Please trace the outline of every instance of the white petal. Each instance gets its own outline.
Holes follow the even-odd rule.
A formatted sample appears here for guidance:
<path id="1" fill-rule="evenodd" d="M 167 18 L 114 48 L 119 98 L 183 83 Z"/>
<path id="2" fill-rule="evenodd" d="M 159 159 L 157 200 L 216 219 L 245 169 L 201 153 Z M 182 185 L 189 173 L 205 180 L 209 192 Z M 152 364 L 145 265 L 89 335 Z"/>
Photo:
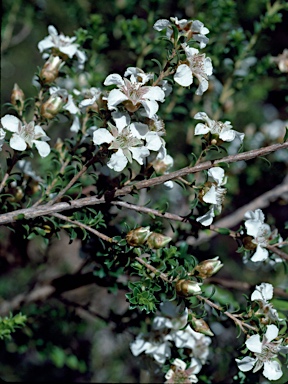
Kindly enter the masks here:
<path id="1" fill-rule="evenodd" d="M 1 118 L 1 123 L 4 129 L 5 129 L 11 132 L 17 132 L 18 130 L 19 123 L 22 125 L 21 121 L 16 117 L 8 114 Z"/>
<path id="2" fill-rule="evenodd" d="M 219 167 L 213 167 L 208 170 L 208 175 L 214 179 L 218 185 L 222 185 L 225 173 L 223 168 Z"/>
<path id="3" fill-rule="evenodd" d="M 156 101 L 150 100 L 144 100 L 146 101 L 141 101 L 141 103 L 143 106 L 146 112 L 148 117 L 151 118 L 156 114 L 159 108 L 158 103 Z"/>
<path id="4" fill-rule="evenodd" d="M 203 197 L 203 201 L 207 203 L 213 204 L 217 204 L 216 193 L 216 188 L 213 184 L 210 189 L 207 191 Z"/>
<path id="5" fill-rule="evenodd" d="M 93 141 L 95 145 L 99 145 L 105 143 L 111 143 L 113 140 L 114 142 L 114 137 L 112 135 L 107 129 L 103 128 L 100 128 L 93 132 Z"/>
<path id="6" fill-rule="evenodd" d="M 278 336 L 279 330 L 276 325 L 272 324 L 273 325 L 268 325 L 267 328 L 265 335 L 265 337 L 267 340 L 269 342 L 273 340 Z"/>
<path id="7" fill-rule="evenodd" d="M 65 54 L 70 58 L 72 58 L 75 54 L 78 48 L 78 45 L 76 44 L 71 44 L 63 47 L 59 47 L 59 50 Z"/>
<path id="8" fill-rule="evenodd" d="M 43 130 L 41 126 L 37 125 L 34 128 L 34 132 L 35 138 L 44 138 L 45 141 L 47 141 L 51 139 L 47 136 L 45 131 Z"/>
<path id="9" fill-rule="evenodd" d="M 132 154 L 132 158 L 137 161 L 140 165 L 143 165 L 143 159 L 149 156 L 150 152 L 147 147 L 141 146 L 143 147 L 135 147 L 129 148 Z"/>
<path id="10" fill-rule="evenodd" d="M 22 151 L 26 149 L 27 145 L 24 139 L 17 134 L 14 133 L 11 138 L 10 141 L 10 147 L 16 150 Z"/>
<path id="11" fill-rule="evenodd" d="M 230 142 L 234 140 L 236 136 L 236 132 L 234 130 L 228 129 L 223 128 L 219 135 L 219 138 L 224 141 L 226 142 Z"/>
<path id="12" fill-rule="evenodd" d="M 257 220 L 263 223 L 264 223 L 265 217 L 261 209 L 257 209 L 253 212 L 254 211 L 248 211 L 244 214 L 244 218 L 247 219 Z"/>
<path id="13" fill-rule="evenodd" d="M 54 47 L 55 45 L 50 36 L 46 37 L 38 43 L 38 48 L 40 52 L 42 52 L 47 49 Z"/>
<path id="14" fill-rule="evenodd" d="M 114 89 L 110 91 L 107 99 L 108 103 L 108 109 L 113 110 L 114 108 L 115 110 L 117 105 L 126 100 L 128 100 L 128 97 L 122 92 L 118 89 Z"/>
<path id="15" fill-rule="evenodd" d="M 140 139 L 145 139 L 145 137 L 149 130 L 148 131 L 148 127 L 146 124 L 138 122 L 137 122 L 130 124 L 130 131 L 133 136 Z"/>
<path id="16" fill-rule="evenodd" d="M 252 369 L 256 361 L 256 359 L 247 356 L 242 359 L 243 360 L 237 359 L 235 359 L 237 363 L 238 367 L 240 371 L 246 372 Z"/>
<path id="17" fill-rule="evenodd" d="M 50 148 L 49 144 L 44 141 L 37 140 L 33 140 L 33 142 L 35 145 L 41 157 L 45 157 L 49 155 L 51 149 Z"/>
<path id="18" fill-rule="evenodd" d="M 105 87 L 106 86 L 111 85 L 117 85 L 121 86 L 124 85 L 124 81 L 120 75 L 118 74 L 111 74 L 107 76 L 104 82 Z"/>
<path id="19" fill-rule="evenodd" d="M 198 79 L 200 82 L 200 83 L 195 93 L 197 95 L 201 95 L 208 89 L 208 85 L 209 85 L 207 80 L 205 78 L 195 75 Z"/>
<path id="20" fill-rule="evenodd" d="M 262 351 L 262 342 L 260 341 L 260 337 L 258 334 L 254 334 L 256 335 L 253 335 L 249 338 L 247 339 L 245 343 L 248 349 L 253 352 L 257 353 L 261 353 Z"/>
<path id="21" fill-rule="evenodd" d="M 116 126 L 120 132 L 127 126 L 129 125 L 131 120 L 129 114 L 124 112 L 118 111 L 113 111 L 111 114 L 116 125 Z"/>
<path id="22" fill-rule="evenodd" d="M 146 146 L 149 150 L 158 151 L 162 145 L 162 142 L 159 136 L 156 132 L 148 132 L 145 138 L 146 138 L 146 142 L 147 142 Z"/>
<path id="23" fill-rule="evenodd" d="M 71 113 L 71 114 L 75 114 L 79 112 L 80 112 L 78 108 L 75 104 L 73 100 L 73 97 L 70 95 L 68 95 L 68 102 L 64 105 L 64 109 Z"/>
<path id="24" fill-rule="evenodd" d="M 273 296 L 273 285 L 268 283 L 263 283 L 258 286 L 256 286 L 256 288 L 254 292 L 252 293 L 251 298 L 252 301 L 259 300 L 263 300 L 268 301 L 266 300 L 271 300 Z"/>
<path id="25" fill-rule="evenodd" d="M 156 101 L 164 102 L 165 98 L 165 94 L 163 90 L 158 86 L 151 86 L 148 91 L 143 96 L 144 99 L 153 100 L 158 100 Z"/>
<path id="26" fill-rule="evenodd" d="M 259 230 L 263 224 L 263 223 L 257 220 L 246 220 L 244 224 L 246 228 L 247 234 L 255 238 L 257 237 Z"/>
<path id="27" fill-rule="evenodd" d="M 123 152 L 122 149 L 117 149 L 119 150 L 115 153 L 113 153 L 111 157 L 109 162 L 107 164 L 108 167 L 115 170 L 117 172 L 121 172 L 126 166 L 128 162 L 128 161 Z"/>
<path id="28" fill-rule="evenodd" d="M 48 27 L 48 31 L 49 35 L 56 36 L 58 36 L 58 32 L 56 28 L 52 25 L 49 25 Z"/>
<path id="29" fill-rule="evenodd" d="M 185 64 L 180 64 L 182 65 L 179 65 L 176 72 L 174 76 L 174 80 L 179 84 L 184 87 L 189 86 L 193 83 L 193 78 L 191 69 Z"/>
<path id="30" fill-rule="evenodd" d="M 166 28 L 171 24 L 169 20 L 165 19 L 161 19 L 157 21 L 156 21 L 154 25 L 153 26 L 154 29 L 158 31 L 160 31 Z"/>
<path id="31" fill-rule="evenodd" d="M 138 356 L 140 354 L 148 348 L 150 343 L 149 343 L 145 341 L 139 337 L 135 341 L 130 344 L 130 348 L 132 353 L 134 356 Z"/>
<path id="32" fill-rule="evenodd" d="M 195 135 L 202 135 L 208 133 L 210 130 L 210 128 L 206 125 L 202 123 L 198 123 L 195 128 Z"/>
<path id="33" fill-rule="evenodd" d="M 207 226 L 211 225 L 215 216 L 214 209 L 214 207 L 212 207 L 206 214 L 202 216 L 197 218 L 196 221 L 201 223 L 203 226 Z"/>
<path id="34" fill-rule="evenodd" d="M 78 116 L 75 116 L 73 120 L 73 122 L 70 128 L 71 133 L 72 132 L 76 132 L 77 133 L 80 129 L 80 121 Z"/>
<path id="35" fill-rule="evenodd" d="M 166 189 L 170 190 L 174 188 L 174 184 L 173 181 L 170 180 L 163 183 L 163 184 Z"/>
<path id="36" fill-rule="evenodd" d="M 269 254 L 268 250 L 264 248 L 259 245 L 258 244 L 255 254 L 251 257 L 251 261 L 255 262 L 262 261 L 266 260 L 268 258 Z"/>
<path id="37" fill-rule="evenodd" d="M 264 366 L 263 375 L 269 380 L 278 380 L 283 374 L 280 364 L 276 361 L 271 360 L 269 361 L 264 362 Z"/>

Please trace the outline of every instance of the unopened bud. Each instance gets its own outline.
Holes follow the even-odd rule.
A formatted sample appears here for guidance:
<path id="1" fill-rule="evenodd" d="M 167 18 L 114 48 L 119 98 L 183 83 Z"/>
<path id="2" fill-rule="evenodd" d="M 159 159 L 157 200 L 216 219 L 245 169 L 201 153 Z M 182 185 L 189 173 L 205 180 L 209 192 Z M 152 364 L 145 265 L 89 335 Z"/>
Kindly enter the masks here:
<path id="1" fill-rule="evenodd" d="M 61 58 L 60 57 L 51 55 L 44 65 L 40 73 L 40 78 L 43 83 L 50 83 L 54 81 L 58 77 L 60 68 L 63 64 L 63 62 Z"/>
<path id="2" fill-rule="evenodd" d="M 20 109 L 22 110 L 24 105 L 25 96 L 23 90 L 19 87 L 17 83 L 15 83 L 11 94 L 11 103 L 16 106 Z"/>
<path id="3" fill-rule="evenodd" d="M 201 262 L 195 267 L 193 271 L 197 271 L 198 272 L 198 276 L 204 279 L 210 277 L 216 273 L 222 268 L 223 265 L 220 260 L 219 262 L 219 258 L 218 256 L 212 259 L 208 259 Z"/>
<path id="4" fill-rule="evenodd" d="M 148 236 L 147 244 L 150 249 L 157 249 L 165 247 L 172 239 L 171 237 L 165 236 L 159 233 L 154 232 L 153 231 L 149 237 Z"/>
<path id="5" fill-rule="evenodd" d="M 136 247 L 140 245 L 143 245 L 148 238 L 151 233 L 149 225 L 148 227 L 141 227 L 131 230 L 127 233 L 126 238 L 127 243 L 131 246 L 135 246 Z"/>
<path id="6" fill-rule="evenodd" d="M 201 293 L 201 289 L 200 287 L 201 283 L 197 283 L 199 282 L 189 280 L 181 279 L 182 280 L 178 280 L 175 286 L 177 294 L 180 296 L 184 296 L 185 297 L 190 296 L 197 295 Z"/>
<path id="7" fill-rule="evenodd" d="M 48 119 L 52 119 L 53 118 L 62 110 L 63 106 L 67 103 L 68 100 L 69 99 L 59 94 L 52 94 L 46 102 L 42 104 L 41 109 L 41 114 L 44 118 Z"/>
<path id="8" fill-rule="evenodd" d="M 208 336 L 214 336 L 213 332 L 211 330 L 208 325 L 203 319 L 199 319 L 193 316 L 192 315 L 191 323 L 190 323 L 194 331 L 201 333 Z"/>

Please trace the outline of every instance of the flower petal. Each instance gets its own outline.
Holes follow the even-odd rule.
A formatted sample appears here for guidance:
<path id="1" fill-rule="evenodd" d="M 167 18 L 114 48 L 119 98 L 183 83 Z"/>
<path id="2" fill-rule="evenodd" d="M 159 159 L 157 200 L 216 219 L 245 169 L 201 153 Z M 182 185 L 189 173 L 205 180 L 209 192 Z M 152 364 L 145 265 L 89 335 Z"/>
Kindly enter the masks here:
<path id="1" fill-rule="evenodd" d="M 121 172 L 126 166 L 128 162 L 128 161 L 123 152 L 121 148 L 119 148 L 117 152 L 112 154 L 112 155 L 109 162 L 107 164 L 108 167 L 115 170 L 117 172 Z"/>
<path id="2" fill-rule="evenodd" d="M 143 159 L 149 156 L 150 152 L 149 149 L 143 146 L 141 147 L 133 147 L 129 148 L 132 154 L 132 158 L 137 161 L 140 165 L 143 165 Z"/>
<path id="3" fill-rule="evenodd" d="M 255 262 L 262 261 L 266 260 L 268 258 L 269 254 L 268 250 L 264 248 L 259 245 L 258 244 L 255 254 L 251 257 L 251 261 Z"/>
<path id="4" fill-rule="evenodd" d="M 193 82 L 193 78 L 191 69 L 186 64 L 183 64 L 179 65 L 176 72 L 174 76 L 174 80 L 180 85 L 185 87 L 190 86 Z"/>
<path id="5" fill-rule="evenodd" d="M 47 142 L 38 140 L 33 140 L 33 142 L 35 145 L 41 157 L 45 157 L 48 156 L 51 150 L 49 144 Z"/>
<path id="6" fill-rule="evenodd" d="M 159 108 L 157 101 L 151 100 L 144 100 L 140 102 L 143 106 L 146 112 L 148 117 L 151 118 L 156 114 Z"/>
<path id="7" fill-rule="evenodd" d="M 237 363 L 239 370 L 243 372 L 246 372 L 252 369 L 256 361 L 256 359 L 247 356 L 242 359 L 235 359 Z"/>
<path id="8" fill-rule="evenodd" d="M 216 193 L 216 188 L 213 184 L 208 191 L 207 191 L 203 197 L 203 201 L 207 203 L 213 204 L 217 204 Z"/>
<path id="9" fill-rule="evenodd" d="M 207 226 L 211 225 L 215 216 L 214 209 L 214 205 L 207 213 L 202 216 L 197 218 L 196 221 L 201 223 L 203 226 Z"/>
<path id="10" fill-rule="evenodd" d="M 111 74 L 107 76 L 104 82 L 105 87 L 106 86 L 111 85 L 116 85 L 120 86 L 124 85 L 124 81 L 120 75 L 118 74 Z"/>
<path id="11" fill-rule="evenodd" d="M 272 324 L 270 325 L 268 325 L 267 328 L 265 335 L 267 342 L 269 342 L 273 340 L 278 336 L 279 330 L 276 325 Z"/>
<path id="12" fill-rule="evenodd" d="M 278 380 L 283 374 L 280 364 L 275 360 L 270 360 L 265 362 L 264 361 L 264 366 L 263 375 L 269 380 Z"/>
<path id="13" fill-rule="evenodd" d="M 126 100 L 128 100 L 128 97 L 122 92 L 118 89 L 114 89 L 110 91 L 107 99 L 108 103 L 108 109 L 111 110 L 116 109 L 116 106 Z"/>
<path id="14" fill-rule="evenodd" d="M 10 141 L 10 147 L 16 150 L 22 151 L 26 149 L 27 145 L 24 139 L 17 134 L 14 133 L 11 138 Z"/>
<path id="15" fill-rule="evenodd" d="M 100 145 L 104 143 L 111 143 L 113 140 L 114 142 L 114 137 L 112 135 L 107 129 L 103 128 L 100 128 L 93 132 L 93 141 L 95 145 Z"/>
<path id="16" fill-rule="evenodd" d="M 1 123 L 4 129 L 5 129 L 11 132 L 18 132 L 19 123 L 22 125 L 21 121 L 16 117 L 12 115 L 8 114 L 1 118 Z"/>
<path id="17" fill-rule="evenodd" d="M 254 334 L 256 335 L 253 335 L 249 338 L 247 339 L 245 343 L 248 349 L 253 352 L 257 353 L 261 353 L 262 351 L 262 342 L 260 341 L 260 337 L 258 334 Z"/>

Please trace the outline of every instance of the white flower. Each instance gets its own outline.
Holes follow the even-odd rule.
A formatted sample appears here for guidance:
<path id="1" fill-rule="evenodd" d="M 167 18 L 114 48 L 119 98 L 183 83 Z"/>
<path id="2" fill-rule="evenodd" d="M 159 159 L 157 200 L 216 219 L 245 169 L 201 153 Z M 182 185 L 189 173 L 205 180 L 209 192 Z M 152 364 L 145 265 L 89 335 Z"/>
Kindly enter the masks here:
<path id="1" fill-rule="evenodd" d="M 174 366 L 173 369 L 169 369 L 165 376 L 166 381 L 165 384 L 171 384 L 183 382 L 184 383 L 197 383 L 198 379 L 194 373 L 194 367 L 189 367 L 191 368 L 186 369 L 187 365 L 185 362 L 178 358 L 177 358 L 173 361 L 172 365 Z"/>
<path id="2" fill-rule="evenodd" d="M 219 136 L 219 139 L 224 141 L 229 142 L 233 141 L 237 136 L 242 142 L 244 138 L 244 133 L 240 133 L 232 129 L 231 130 L 232 126 L 230 121 L 225 121 L 224 123 L 220 121 L 215 121 L 209 118 L 205 112 L 199 112 L 195 114 L 194 118 L 199 120 L 203 120 L 206 124 L 198 123 L 195 128 L 195 135 L 204 135 L 209 132 L 213 135 Z"/>
<path id="3" fill-rule="evenodd" d="M 102 93 L 102 91 L 100 88 L 92 87 L 89 89 L 85 90 L 84 94 L 84 98 L 79 104 L 79 106 L 80 108 L 90 106 L 94 104 L 100 97 Z"/>
<path id="4" fill-rule="evenodd" d="M 33 121 L 28 124 L 23 124 L 17 117 L 8 114 L 1 118 L 1 123 L 4 129 L 13 133 L 13 134 L 10 140 L 10 147 L 19 151 L 23 151 L 27 148 L 27 144 L 31 149 L 34 143 L 41 157 L 45 157 L 49 155 L 50 151 L 50 146 L 46 142 L 50 139 L 39 125 L 35 125 Z"/>
<path id="5" fill-rule="evenodd" d="M 167 338 L 167 336 L 163 336 L 162 338 L 156 337 L 153 340 L 153 336 L 146 341 L 143 334 L 137 336 L 135 341 L 130 344 L 130 348 L 133 355 L 137 356 L 143 352 L 144 352 L 148 355 L 150 355 L 160 364 L 165 364 L 166 359 L 170 358 L 171 354 L 171 344 Z"/>
<path id="6" fill-rule="evenodd" d="M 171 357 L 171 348 L 173 344 L 178 348 L 186 348 L 190 350 L 191 363 L 190 366 L 193 367 L 193 373 L 197 373 L 201 370 L 202 366 L 206 361 L 208 356 L 208 347 L 211 342 L 210 338 L 200 333 L 193 331 L 189 325 L 186 327 L 188 316 L 187 308 L 183 315 L 179 315 L 179 308 L 175 308 L 171 302 L 162 306 L 168 317 L 170 314 L 174 317 L 172 318 L 161 316 L 156 316 L 153 321 L 151 331 L 149 335 L 145 336 L 142 334 L 138 335 L 134 342 L 131 343 L 130 347 L 133 355 L 137 356 L 143 352 L 152 356 L 158 363 L 162 364 Z"/>
<path id="7" fill-rule="evenodd" d="M 210 58 L 206 58 L 206 54 L 199 54 L 198 49 L 193 48 L 189 47 L 185 42 L 182 46 L 186 54 L 187 62 L 178 66 L 176 72 L 174 76 L 175 81 L 182 86 L 186 87 L 190 86 L 193 82 L 193 76 L 197 77 L 200 83 L 198 88 L 195 93 L 198 95 L 202 95 L 208 88 L 208 76 L 212 76 L 213 70 L 212 63 Z"/>
<path id="8" fill-rule="evenodd" d="M 267 326 L 267 329 L 262 341 L 262 343 L 258 334 L 254 335 L 247 339 L 245 344 L 250 351 L 254 353 L 255 358 L 247 356 L 242 359 L 243 360 L 237 359 L 236 360 L 238 367 L 241 371 L 246 372 L 250 370 L 254 367 L 253 372 L 257 372 L 259 370 L 264 366 L 263 374 L 267 379 L 272 380 L 278 380 L 283 374 L 280 363 L 276 360 L 278 352 L 286 349 L 288 347 L 281 347 L 282 339 L 277 341 L 272 342 L 278 335 L 279 331 L 277 327 L 273 324 Z"/>
<path id="9" fill-rule="evenodd" d="M 61 53 L 71 58 L 75 55 L 76 56 L 81 67 L 83 68 L 83 65 L 87 58 L 84 52 L 78 49 L 79 44 L 74 43 L 76 37 L 71 38 L 66 36 L 61 33 L 59 34 L 54 26 L 50 25 L 48 29 L 49 36 L 46 37 L 38 43 L 38 48 L 40 52 L 47 51 L 51 52 L 51 48 L 54 53 Z M 43 57 L 45 58 L 46 56 L 44 53 Z"/>
<path id="10" fill-rule="evenodd" d="M 208 212 L 204 215 L 196 219 L 196 221 L 200 222 L 202 225 L 207 226 L 211 225 L 216 214 L 221 214 L 223 201 L 226 193 L 226 188 L 221 187 L 226 184 L 227 178 L 224 173 L 224 170 L 220 167 L 213 167 L 208 170 L 208 175 L 212 181 L 208 182 L 208 186 L 205 186 L 204 189 L 205 193 L 202 198 L 203 201 L 212 205 Z"/>
<path id="11" fill-rule="evenodd" d="M 0 126 L 0 151 L 2 151 L 2 146 L 3 146 L 6 133 Z"/>
<path id="12" fill-rule="evenodd" d="M 284 49 L 282 53 L 283 54 L 280 54 L 276 57 L 272 57 L 271 59 L 272 63 L 273 61 L 278 64 L 278 67 L 280 71 L 284 73 L 288 73 L 288 49 Z"/>
<path id="13" fill-rule="evenodd" d="M 253 238 L 252 242 L 257 245 L 256 251 L 250 260 L 254 262 L 263 261 L 267 260 L 270 252 L 265 248 L 273 238 L 277 237 L 277 229 L 271 231 L 270 225 L 264 223 L 265 217 L 263 213 L 260 209 L 256 209 L 255 212 L 251 211 L 246 212 L 244 216 L 246 220 L 244 224 L 246 228 L 247 235 L 254 237 Z M 282 238 L 280 236 L 279 241 L 282 241 Z"/>
<path id="14" fill-rule="evenodd" d="M 132 159 L 136 160 L 141 166 L 143 163 L 143 159 L 150 154 L 148 147 L 144 146 L 142 140 L 134 135 L 133 134 L 137 129 L 137 125 L 142 123 L 135 123 L 121 130 L 119 130 L 111 125 L 109 125 L 111 132 L 110 132 L 105 128 L 100 128 L 94 131 L 93 136 L 93 140 L 94 144 L 99 145 L 106 143 L 110 144 L 109 149 L 117 149 L 117 153 L 113 153 L 107 165 L 109 168 L 113 169 L 117 172 L 121 172 L 126 166 L 128 162 L 132 163 Z"/>
<path id="15" fill-rule="evenodd" d="M 251 298 L 252 301 L 256 301 L 259 303 L 260 307 L 258 311 L 256 312 L 259 312 L 273 321 L 278 320 L 280 320 L 277 311 L 273 307 L 273 305 L 268 301 L 272 299 L 273 295 L 273 285 L 268 283 L 262 283 L 258 286 L 256 286 L 255 291 L 252 293 Z"/>
<path id="16" fill-rule="evenodd" d="M 205 27 L 203 23 L 198 20 L 190 20 L 182 19 L 180 20 L 176 17 L 170 17 L 171 22 L 166 19 L 161 19 L 155 22 L 153 28 L 158 31 L 162 31 L 162 30 L 166 29 L 166 36 L 170 39 L 173 34 L 173 30 L 172 25 L 175 25 L 179 31 L 179 35 L 182 36 L 182 35 L 186 36 L 188 40 L 192 38 L 196 41 L 200 43 L 200 48 L 204 48 L 209 40 L 205 35 L 209 33 L 209 30 Z"/>
<path id="17" fill-rule="evenodd" d="M 107 99 L 108 103 L 108 110 L 117 110 L 117 106 L 122 103 L 129 112 L 135 112 L 142 106 L 145 110 L 149 119 L 157 113 L 159 107 L 157 101 L 164 102 L 165 92 L 158 86 L 144 86 L 151 79 L 153 75 L 144 73 L 141 69 L 134 67 L 129 67 L 125 73 L 123 78 L 117 74 L 112 74 L 107 77 L 104 82 L 104 85 L 117 85 L 118 89 L 114 89 L 110 91 Z M 130 81 L 125 77 L 130 75 Z"/>

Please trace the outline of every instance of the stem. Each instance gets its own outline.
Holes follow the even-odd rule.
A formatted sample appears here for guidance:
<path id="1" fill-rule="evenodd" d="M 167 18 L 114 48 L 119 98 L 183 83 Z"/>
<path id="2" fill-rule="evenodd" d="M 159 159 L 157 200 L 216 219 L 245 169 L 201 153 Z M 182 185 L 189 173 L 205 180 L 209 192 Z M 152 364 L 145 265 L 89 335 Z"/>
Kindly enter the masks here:
<path id="1" fill-rule="evenodd" d="M 257 328 L 250 325 L 239 319 L 238 320 L 239 315 L 234 315 L 227 311 L 223 311 L 223 309 L 219 306 L 208 299 L 200 295 L 196 295 L 197 298 L 201 301 L 203 301 L 211 307 L 218 310 L 218 311 L 222 312 L 228 317 L 233 320 L 236 325 L 238 325 L 243 332 L 243 333 L 247 333 L 247 330 L 246 332 L 245 327 L 256 332 L 259 330 Z"/>
<path id="2" fill-rule="evenodd" d="M 17 162 L 18 161 L 18 157 L 15 151 L 14 150 L 13 156 L 11 162 L 11 164 L 7 170 L 2 181 L 0 185 L 0 194 L 4 188 L 6 184 L 6 182 L 13 168 Z"/>
<path id="3" fill-rule="evenodd" d="M 288 261 L 288 254 L 278 249 L 276 246 L 272 245 L 267 245 L 264 247 L 268 249 L 279 256 L 283 259 Z"/>
<path id="4" fill-rule="evenodd" d="M 65 221 L 70 223 L 76 226 L 83 228 L 92 233 L 103 240 L 111 243 L 115 241 L 114 240 L 106 235 L 101 233 L 95 229 L 92 228 L 76 220 L 69 219 L 68 217 L 58 213 L 52 213 L 54 214 L 50 214 L 50 215 L 58 218 Z"/>
<path id="5" fill-rule="evenodd" d="M 169 281 L 166 275 L 158 270 L 150 264 L 146 262 L 140 257 L 136 256 L 135 259 L 136 260 L 143 265 L 148 269 L 154 273 L 155 274 L 159 275 L 159 277 L 163 280 L 167 282 Z"/>

